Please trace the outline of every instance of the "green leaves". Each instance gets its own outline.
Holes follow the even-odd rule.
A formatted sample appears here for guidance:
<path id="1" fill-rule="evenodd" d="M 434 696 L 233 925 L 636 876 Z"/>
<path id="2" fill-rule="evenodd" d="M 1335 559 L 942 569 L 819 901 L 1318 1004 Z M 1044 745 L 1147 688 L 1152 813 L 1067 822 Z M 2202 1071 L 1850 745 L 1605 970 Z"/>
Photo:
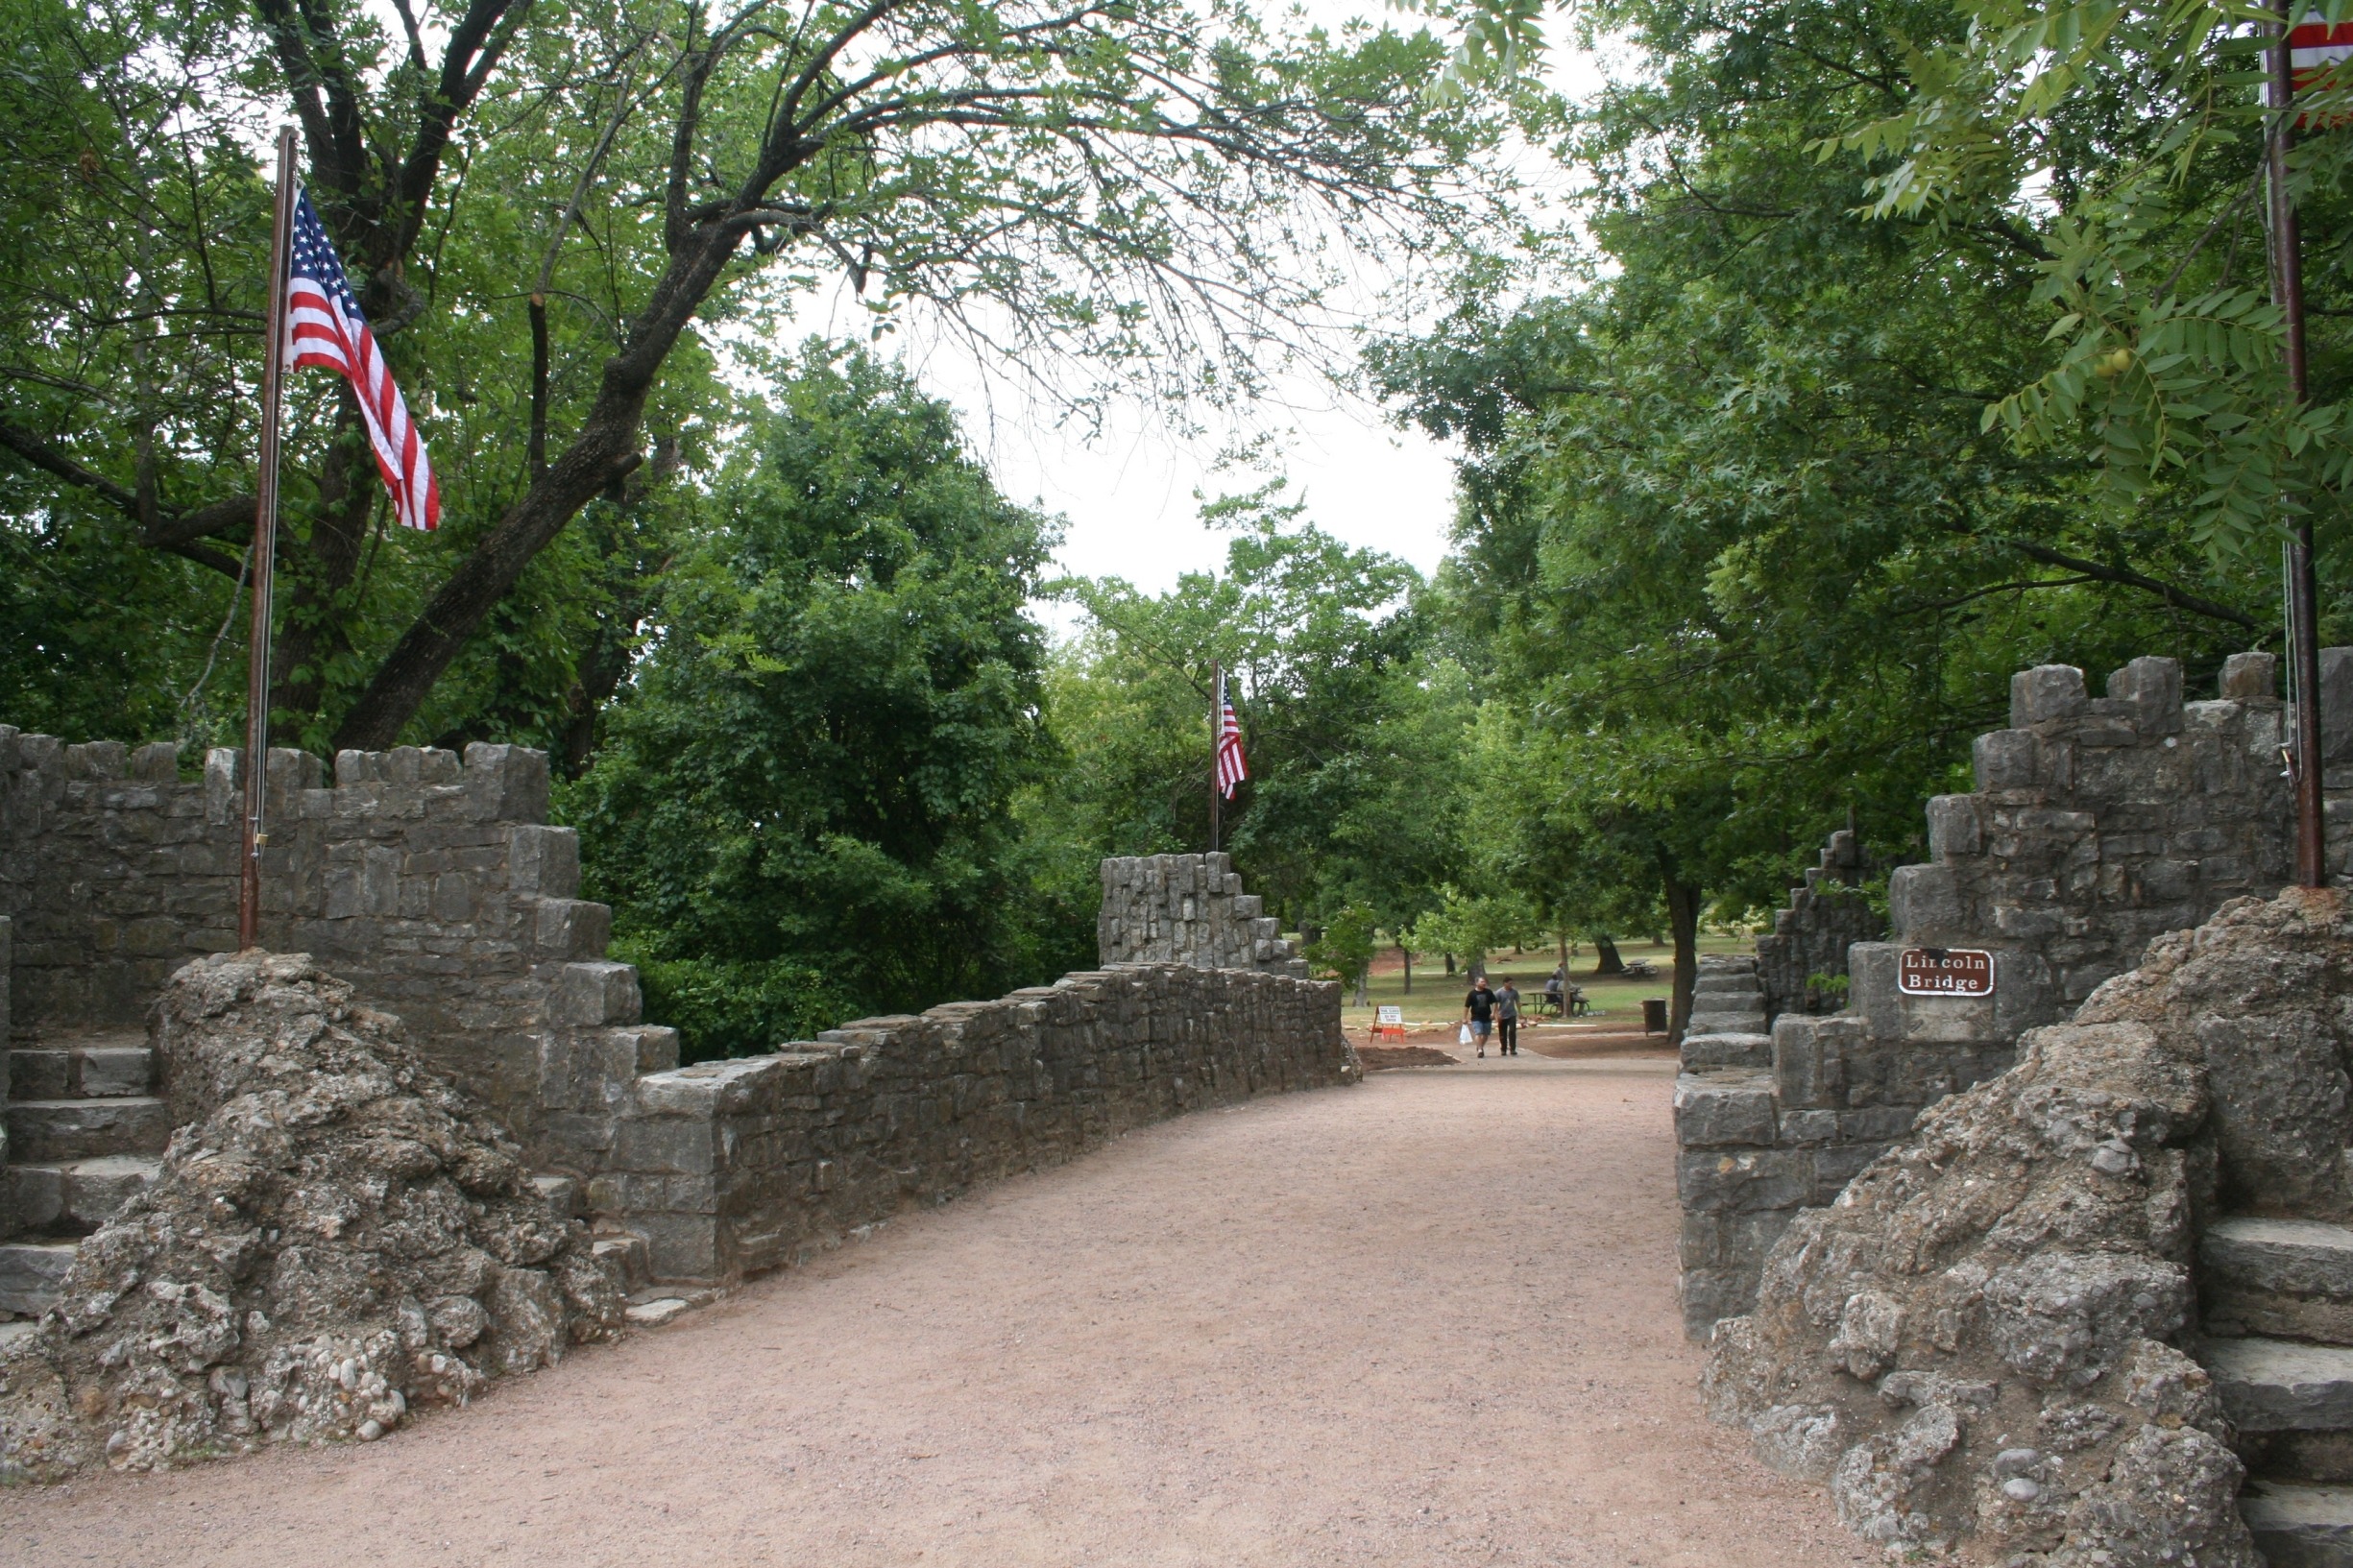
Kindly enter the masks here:
<path id="1" fill-rule="evenodd" d="M 1052 539 L 1044 519 L 1003 499 L 964 450 L 951 412 L 872 359 L 810 347 L 752 422 L 742 450 L 683 537 L 653 621 L 659 627 L 607 721 L 604 753 L 565 802 L 583 832 L 592 879 L 658 995 L 701 1055 L 759 1049 L 851 1017 L 1000 992 L 1082 962 L 1087 915 L 1031 886 L 1012 802 L 1056 756 L 1040 721 L 1042 637 L 1024 613 Z"/>

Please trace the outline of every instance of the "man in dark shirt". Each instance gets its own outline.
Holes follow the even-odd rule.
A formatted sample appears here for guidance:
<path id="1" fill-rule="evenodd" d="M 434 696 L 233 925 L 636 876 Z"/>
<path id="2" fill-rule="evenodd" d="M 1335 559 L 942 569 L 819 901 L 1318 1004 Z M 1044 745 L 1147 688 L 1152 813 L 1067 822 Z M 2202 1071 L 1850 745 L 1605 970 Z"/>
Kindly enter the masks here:
<path id="1" fill-rule="evenodd" d="M 1480 1058 L 1486 1055 L 1486 1045 L 1492 1031 L 1496 996 L 1489 987 L 1485 974 L 1481 972 L 1465 1001 L 1465 1018 L 1468 1025 Z"/>
<path id="2" fill-rule="evenodd" d="M 1500 1055 L 1518 1055 L 1519 994 L 1507 975 L 1500 989 L 1493 992 L 1496 1033 Z"/>

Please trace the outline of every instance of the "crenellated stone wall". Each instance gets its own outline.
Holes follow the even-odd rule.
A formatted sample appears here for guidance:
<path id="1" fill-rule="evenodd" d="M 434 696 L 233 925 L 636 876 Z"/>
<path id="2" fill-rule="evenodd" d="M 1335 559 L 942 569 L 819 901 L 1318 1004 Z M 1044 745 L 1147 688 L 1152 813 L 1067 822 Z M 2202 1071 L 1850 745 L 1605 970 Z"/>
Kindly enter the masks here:
<path id="1" fill-rule="evenodd" d="M 1844 1003 L 1845 988 L 1835 983 L 1847 977 L 1848 951 L 1854 943 L 1876 940 L 1885 934 L 1886 921 L 1871 904 L 1860 885 L 1875 867 L 1852 830 L 1840 830 L 1830 836 L 1815 866 L 1807 870 L 1803 885 L 1792 889 L 1789 905 L 1777 912 L 1773 931 L 1756 940 L 1756 969 L 1768 1021 L 1785 1012 L 1814 1013 L 1834 1012 Z"/>
<path id="2" fill-rule="evenodd" d="M 464 754 L 415 748 L 338 755 L 331 786 L 315 758 L 271 752 L 261 945 L 309 954 L 373 1006 L 400 1016 L 419 1049 L 498 1113 L 556 1188 L 579 1194 L 603 1231 L 642 1235 L 657 1277 L 719 1282 L 776 1266 L 910 1202 L 936 1201 L 982 1180 L 1063 1160 L 1136 1125 L 1261 1093 L 1357 1081 L 1360 1069 L 1341 1031 L 1339 987 L 1312 981 L 1221 855 L 1104 862 L 1122 912 L 1104 928 L 1103 969 L 994 1001 L 949 1003 L 920 1016 L 863 1020 L 766 1055 L 679 1069 L 676 1032 L 642 1023 L 635 969 L 604 958 L 611 911 L 578 898 L 579 850 L 572 831 L 545 824 L 548 781 L 544 754 L 478 743 Z M 172 746 L 73 745 L 0 726 L 0 1041 L 136 1025 L 168 976 L 190 958 L 233 948 L 242 785 L 238 752 L 209 752 L 200 777 L 182 780 Z M 1139 946 L 1161 962 L 1129 963 Z"/>
<path id="3" fill-rule="evenodd" d="M 2234 896 L 2274 893 L 2292 875 L 2292 798 L 2278 752 L 2289 718 L 2271 654 L 2240 654 L 2224 665 L 2218 700 L 2184 703 L 2176 662 L 2141 658 L 2114 674 L 2097 699 L 2073 666 L 2037 666 L 2013 678 L 2011 727 L 1978 737 L 1974 751 L 1977 789 L 1928 803 L 1929 861 L 1895 870 L 1890 882 L 1891 940 L 1852 946 L 1848 1007 L 1827 1017 L 1783 1011 L 1769 1035 L 1688 1038 L 1676 1091 L 1683 1310 L 1693 1337 L 1753 1305 L 1764 1255 L 1801 1209 L 1830 1203 L 1859 1170 L 1908 1131 L 1921 1108 L 2009 1068 L 2022 1031 L 2063 1019 L 2101 982 L 2135 966 L 2150 937 L 2198 925 Z M 1898 956 L 1904 947 L 1981 948 L 1994 953 L 1995 992 L 1983 999 L 1903 995 L 1897 984 Z M 2353 752 L 2353 650 L 2331 649 L 2324 659 L 2324 721 L 2334 764 Z M 2331 873 L 2353 869 L 2353 769 L 2329 768 Z"/>
<path id="4" fill-rule="evenodd" d="M 1263 914 L 1261 898 L 1245 893 L 1227 855 L 1214 854 L 1105 858 L 1102 863 L 1103 902 L 1097 924 L 1102 963 L 1175 963 L 1208 968 L 1257 969 L 1305 979 L 1306 966 L 1294 945 L 1280 936 L 1278 921 Z"/>
<path id="5" fill-rule="evenodd" d="M 642 1025 L 635 969 L 604 959 L 610 910 L 578 898 L 578 848 L 572 831 L 545 824 L 549 775 L 542 752 L 476 743 L 464 754 L 416 748 L 339 754 L 331 787 L 317 759 L 287 749 L 269 753 L 262 946 L 306 953 L 358 988 L 371 1004 L 400 1014 L 424 1052 L 499 1112 L 543 1167 L 584 1174 L 599 1167 L 632 1079 L 677 1063 L 675 1031 Z M 234 948 L 242 753 L 211 750 L 198 778 L 182 780 L 172 745 L 66 744 L 0 725 L 0 914 L 14 926 L 12 1033 L 18 1038 L 137 1025 L 168 974 L 191 957 Z"/>
<path id="6" fill-rule="evenodd" d="M 1362 1074 L 1340 1027 L 1340 986 L 1245 970 L 1153 964 L 1109 966 L 993 1001 L 948 1003 L 920 1015 L 861 1020 L 769 1055 L 694 1065 L 639 1079 L 608 1169 L 589 1185 L 589 1206 L 647 1239 L 653 1274 L 666 1279 L 721 1281 L 784 1265 L 910 1204 L 939 1201 L 981 1181 L 1061 1162 L 1136 1126 L 1255 1095 L 1356 1082 Z"/>

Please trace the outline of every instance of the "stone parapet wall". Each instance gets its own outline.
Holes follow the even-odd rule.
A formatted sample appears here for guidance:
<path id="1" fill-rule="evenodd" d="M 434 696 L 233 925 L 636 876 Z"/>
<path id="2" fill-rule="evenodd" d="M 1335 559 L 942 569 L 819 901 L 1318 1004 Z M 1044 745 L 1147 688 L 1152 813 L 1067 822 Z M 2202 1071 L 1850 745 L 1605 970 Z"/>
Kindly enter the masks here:
<path id="1" fill-rule="evenodd" d="M 1828 1017 L 1787 1011 L 1749 1053 L 1688 1041 L 1676 1093 L 1683 1310 L 1693 1336 L 1753 1306 L 1765 1252 L 1801 1209 L 1829 1203 L 1854 1174 L 1907 1131 L 1924 1106 L 2008 1069 L 2023 1030 L 2065 1019 L 2101 981 L 2133 968 L 2152 936 L 2199 925 L 2232 897 L 2274 893 L 2292 877 L 2292 807 L 2278 750 L 2289 721 L 2272 655 L 2241 654 L 2224 665 L 2219 700 L 2184 703 L 2175 661 L 2141 658 L 2114 674 L 2098 699 L 2073 666 L 2037 666 L 2013 678 L 2011 727 L 1978 737 L 1974 751 L 1977 789 L 1928 803 L 1929 861 L 1895 870 L 1888 890 L 1893 939 L 1850 947 L 1848 1008 Z M 1986 999 L 1902 995 L 1897 957 L 1905 946 L 1985 949 L 1995 955 L 1995 993 Z M 2353 731 L 2353 650 L 2327 650 L 2323 719 L 2336 752 Z M 2353 769 L 2330 768 L 2329 864 L 2340 877 L 2353 864 Z"/>
<path id="2" fill-rule="evenodd" d="M 859 1021 L 766 1056 L 699 1064 L 640 1078 L 605 1170 L 589 1185 L 590 1207 L 648 1239 L 653 1273 L 666 1279 L 722 1281 L 780 1266 L 912 1204 L 937 1202 L 981 1181 L 1061 1162 L 1138 1125 L 1264 1093 L 1352 1083 L 1362 1074 L 1341 1029 L 1340 986 L 1239 969 L 1153 964 L 1110 966 L 994 1001 L 949 1003 L 921 1014 Z"/>
<path id="3" fill-rule="evenodd" d="M 1307 967 L 1294 945 L 1281 937 L 1278 921 L 1262 913 L 1262 899 L 1242 891 L 1242 880 L 1225 854 L 1105 858 L 1102 863 L 1103 900 L 1098 926 L 1101 963 L 1174 963 L 1212 969 L 1254 969 L 1304 978 Z"/>
<path id="4" fill-rule="evenodd" d="M 604 959 L 610 910 L 577 897 L 580 857 L 572 831 L 546 825 L 548 778 L 545 754 L 515 746 L 474 744 L 464 755 L 421 748 L 339 754 L 330 786 L 317 759 L 287 749 L 269 753 L 261 936 L 264 948 L 310 953 L 377 1007 L 400 1015 L 423 1052 L 500 1113 L 541 1165 L 584 1174 L 599 1167 L 635 1074 L 676 1065 L 675 1032 L 642 1025 L 635 969 Z M 182 781 L 172 745 L 70 744 L 0 726 L 0 913 L 14 926 L 12 1028 L 18 1037 L 138 1023 L 167 976 L 189 958 L 234 948 L 243 754 L 213 749 L 199 778 Z"/>
<path id="5" fill-rule="evenodd" d="M 1848 949 L 1853 943 L 1875 940 L 1886 934 L 1886 921 L 1865 895 L 1860 885 L 1874 866 L 1852 831 L 1842 830 L 1830 835 L 1816 866 L 1806 871 L 1804 884 L 1792 890 L 1789 906 L 1777 912 L 1772 932 L 1756 941 L 1757 972 L 1768 1020 L 1786 1012 L 1820 1013 L 1836 1011 L 1843 1003 L 1846 990 L 1836 983 L 1847 977 Z"/>

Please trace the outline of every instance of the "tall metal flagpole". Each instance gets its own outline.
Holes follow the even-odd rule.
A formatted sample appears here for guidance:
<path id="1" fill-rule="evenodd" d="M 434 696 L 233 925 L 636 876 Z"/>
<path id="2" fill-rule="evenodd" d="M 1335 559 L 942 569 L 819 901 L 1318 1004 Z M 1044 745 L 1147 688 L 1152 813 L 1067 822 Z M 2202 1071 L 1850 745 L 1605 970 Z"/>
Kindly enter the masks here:
<path id="1" fill-rule="evenodd" d="M 1210 772 L 1210 854 L 1219 853 L 1222 825 L 1222 793 L 1220 776 L 1220 761 L 1223 736 L 1224 681 L 1221 664 L 1212 662 L 1212 764 Z"/>
<path id="2" fill-rule="evenodd" d="M 262 395 L 262 424 L 255 520 L 250 566 L 253 592 L 249 659 L 248 718 L 244 774 L 244 822 L 241 851 L 238 929 L 240 950 L 259 946 L 260 856 L 268 840 L 264 817 L 273 616 L 275 538 L 279 506 L 279 432 L 284 353 L 283 317 L 289 271 L 289 246 L 296 187 L 296 132 L 290 127 L 279 132 Z"/>
<path id="3" fill-rule="evenodd" d="M 2297 880 L 2308 887 L 2326 884 L 2322 762 L 2314 531 L 2309 511 L 2296 519 L 2291 534 L 2288 590 L 2292 683 L 2295 697 L 2293 740 Z M 2305 307 L 2301 278 L 2299 222 L 2287 183 L 2287 160 L 2294 127 L 2290 0 L 2269 0 L 2275 18 L 2268 60 L 2268 99 L 2276 119 L 2267 151 L 2268 215 L 2270 224 L 2274 297 L 2283 313 L 2285 366 L 2293 401 L 2300 406 L 2307 398 Z"/>

